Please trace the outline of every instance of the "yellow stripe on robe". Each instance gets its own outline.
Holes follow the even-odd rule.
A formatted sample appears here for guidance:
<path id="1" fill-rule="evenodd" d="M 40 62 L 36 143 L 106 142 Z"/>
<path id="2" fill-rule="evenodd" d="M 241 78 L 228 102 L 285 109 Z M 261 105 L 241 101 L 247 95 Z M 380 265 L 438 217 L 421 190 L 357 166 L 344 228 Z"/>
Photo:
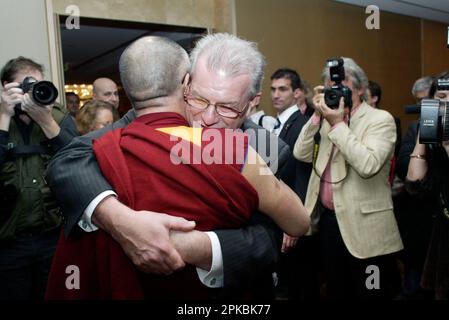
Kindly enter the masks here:
<path id="1" fill-rule="evenodd" d="M 201 148 L 202 128 L 195 128 L 183 126 L 179 126 L 177 127 L 173 127 L 159 128 L 155 130 L 162 132 L 163 132 L 172 136 L 178 137 L 191 142 L 195 144 Z"/>

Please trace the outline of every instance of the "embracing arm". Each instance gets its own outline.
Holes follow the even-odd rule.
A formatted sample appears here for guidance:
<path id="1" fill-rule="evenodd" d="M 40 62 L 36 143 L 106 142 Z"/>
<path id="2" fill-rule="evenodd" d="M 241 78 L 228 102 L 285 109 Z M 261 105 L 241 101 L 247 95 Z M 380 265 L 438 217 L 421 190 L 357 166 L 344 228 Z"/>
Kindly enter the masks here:
<path id="1" fill-rule="evenodd" d="M 92 139 L 100 136 L 99 131 L 94 133 L 80 137 L 74 138 L 71 143 L 57 153 L 52 159 L 48 167 L 46 177 L 47 182 L 53 193 L 58 200 L 65 218 L 65 234 L 68 236 L 80 219 L 88 205 L 94 198 L 104 191 L 113 189 L 102 175 L 92 151 Z"/>
<path id="2" fill-rule="evenodd" d="M 195 244 L 195 253 L 183 260 L 210 271 L 206 278 L 215 280 L 220 279 L 217 283 L 222 283 L 224 287 L 237 287 L 243 284 L 258 281 L 261 275 L 270 275 L 280 258 L 282 238 L 282 231 L 267 215 L 257 212 L 252 215 L 250 220 L 241 229 L 228 229 L 216 230 L 209 234 L 210 240 L 200 235 L 195 231 L 191 233 Z M 277 169 L 278 175 L 291 154 L 288 145 L 278 138 L 273 138 L 269 132 L 261 128 L 255 127 L 259 130 L 255 140 L 251 140 L 253 148 L 258 146 L 257 139 L 261 138 L 269 142 L 271 146 L 275 146 L 273 151 L 277 151 L 277 157 L 268 160 L 277 161 L 274 166 L 270 161 L 270 169 Z M 175 246 L 183 256 L 187 253 L 182 250 L 191 246 L 186 234 L 182 233 L 177 239 Z M 254 125 L 244 127 L 244 129 L 255 129 Z M 214 234 L 218 239 L 217 243 L 213 241 Z M 194 259 L 188 261 L 189 257 Z M 268 151 L 272 148 L 268 146 Z"/>
<path id="3" fill-rule="evenodd" d="M 140 214 L 121 203 L 113 196 L 107 196 L 95 202 L 92 218 L 95 224 L 110 234 L 113 238 L 117 240 L 125 252 L 139 269 L 145 272 L 163 273 L 168 274 L 184 266 L 184 262 L 169 240 L 170 230 L 188 231 L 194 229 L 194 223 L 189 222 L 184 219 L 154 212 L 150 214 Z M 97 199 L 99 195 L 112 188 L 102 175 L 92 149 L 92 139 L 100 137 L 109 130 L 125 126 L 133 119 L 133 111 L 131 111 L 120 120 L 112 125 L 78 138 L 57 154 L 50 164 L 47 180 L 53 192 L 59 200 L 66 218 L 66 224 L 65 231 L 67 235 L 76 224 L 92 201 Z"/>
<path id="4" fill-rule="evenodd" d="M 266 169 L 266 164 L 260 156 L 249 146 L 247 159 L 243 169 L 242 174 L 255 189 L 259 196 L 259 210 L 267 214 L 272 219 L 288 234 L 292 236 L 300 236 L 306 233 L 310 224 L 310 219 L 302 202 L 293 190 L 292 190 L 284 183 L 278 180 L 270 171 Z M 256 159 L 255 162 L 250 160 Z"/>
<path id="5" fill-rule="evenodd" d="M 265 276 L 270 275 L 280 258 L 282 238 L 282 231 L 267 215 L 257 212 L 252 215 L 250 220 L 242 228 L 238 229 L 214 230 L 219 242 L 219 248 L 222 254 L 222 271 L 218 272 L 223 279 L 223 283 L 224 287 L 236 287 L 240 286 L 244 283 L 251 283 L 259 281 L 261 275 Z M 257 139 L 263 138 L 270 143 L 266 150 L 273 150 L 278 156 L 274 158 L 267 158 L 270 162 L 270 169 L 277 169 L 277 175 L 279 175 L 286 163 L 288 158 L 291 154 L 289 146 L 277 137 L 275 137 L 266 130 L 258 131 L 261 135 L 256 135 L 257 140 L 250 140 L 251 145 L 256 149 L 259 143 Z M 252 121 L 246 121 L 244 125 L 250 123 Z M 274 166 L 272 160 L 276 161 Z M 213 259 L 217 260 L 214 254 Z M 248 128 L 254 128 L 253 125 Z"/>
<path id="6" fill-rule="evenodd" d="M 92 149 L 92 139 L 98 138 L 108 131 L 112 129 L 125 126 L 130 120 L 127 115 L 120 120 L 112 125 L 80 137 L 75 138 L 52 158 L 47 170 L 46 179 L 53 193 L 58 200 L 65 218 L 65 234 L 69 235 L 80 219 L 89 204 L 99 195 L 103 192 L 108 190 L 112 190 L 112 188 L 102 175 Z"/>

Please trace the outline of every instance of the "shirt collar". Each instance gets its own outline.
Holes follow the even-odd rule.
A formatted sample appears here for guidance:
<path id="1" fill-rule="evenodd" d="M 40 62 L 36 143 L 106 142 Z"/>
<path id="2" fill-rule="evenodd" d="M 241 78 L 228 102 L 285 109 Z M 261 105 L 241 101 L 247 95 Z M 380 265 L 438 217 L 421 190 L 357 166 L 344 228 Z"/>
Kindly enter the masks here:
<path id="1" fill-rule="evenodd" d="M 292 106 L 283 111 L 282 113 L 278 114 L 278 118 L 281 124 L 283 124 L 289 119 L 292 114 L 299 110 L 298 106 L 296 104 Z"/>
<path id="2" fill-rule="evenodd" d="M 249 117 L 253 122 L 258 123 L 258 122 L 260 118 L 261 117 L 265 115 L 265 112 L 262 110 L 261 110 L 257 111 L 257 112 L 253 114 Z"/>

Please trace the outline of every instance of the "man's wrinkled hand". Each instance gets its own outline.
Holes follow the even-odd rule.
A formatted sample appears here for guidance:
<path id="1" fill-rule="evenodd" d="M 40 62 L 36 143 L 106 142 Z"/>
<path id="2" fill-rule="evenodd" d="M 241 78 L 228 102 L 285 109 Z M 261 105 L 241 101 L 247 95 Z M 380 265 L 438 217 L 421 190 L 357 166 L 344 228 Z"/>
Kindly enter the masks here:
<path id="1" fill-rule="evenodd" d="M 53 105 L 42 106 L 38 105 L 33 101 L 28 93 L 23 96 L 21 108 L 25 112 L 37 123 L 41 126 L 45 125 L 53 121 L 52 112 Z"/>
<path id="2" fill-rule="evenodd" d="M 160 213 L 144 211 L 133 212 L 125 221 L 119 222 L 113 236 L 121 245 L 125 252 L 137 267 L 142 271 L 148 273 L 164 274 L 168 275 L 180 269 L 184 268 L 185 264 L 179 253 L 178 253 L 169 239 L 170 231 L 174 230 L 187 232 L 193 230 L 195 226 L 194 222 Z"/>
<path id="3" fill-rule="evenodd" d="M 319 102 L 318 107 L 319 110 L 322 115 L 328 122 L 331 126 L 331 127 L 339 123 L 344 121 L 345 112 L 345 108 L 344 99 L 343 96 L 340 100 L 338 109 L 332 109 L 327 106 L 324 101 L 324 98 Z"/>

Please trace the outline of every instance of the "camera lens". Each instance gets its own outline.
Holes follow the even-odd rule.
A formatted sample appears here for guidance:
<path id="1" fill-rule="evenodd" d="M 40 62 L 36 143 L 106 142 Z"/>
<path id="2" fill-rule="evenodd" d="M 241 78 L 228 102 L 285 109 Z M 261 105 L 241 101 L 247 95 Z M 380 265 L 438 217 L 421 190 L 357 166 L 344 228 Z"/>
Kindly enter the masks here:
<path id="1" fill-rule="evenodd" d="M 58 91 L 54 85 L 51 82 L 47 81 L 41 81 L 33 85 L 33 87 L 32 96 L 35 102 L 36 102 L 41 105 L 47 105 L 51 104 L 57 99 L 58 95 Z"/>
<path id="2" fill-rule="evenodd" d="M 449 113 L 448 106 L 447 102 L 443 101 L 440 102 L 441 123 L 441 133 L 440 133 L 442 142 L 443 141 L 448 141 L 449 139 Z"/>
<path id="3" fill-rule="evenodd" d="M 333 90 L 329 95 L 328 98 L 329 100 L 333 101 L 337 100 L 338 96 L 337 95 Z"/>
<path id="4" fill-rule="evenodd" d="M 340 91 L 337 89 L 331 88 L 333 89 L 326 89 L 324 93 L 325 102 L 328 107 L 332 109 L 337 109 L 339 105 L 339 101 L 341 96 L 342 96 Z"/>

